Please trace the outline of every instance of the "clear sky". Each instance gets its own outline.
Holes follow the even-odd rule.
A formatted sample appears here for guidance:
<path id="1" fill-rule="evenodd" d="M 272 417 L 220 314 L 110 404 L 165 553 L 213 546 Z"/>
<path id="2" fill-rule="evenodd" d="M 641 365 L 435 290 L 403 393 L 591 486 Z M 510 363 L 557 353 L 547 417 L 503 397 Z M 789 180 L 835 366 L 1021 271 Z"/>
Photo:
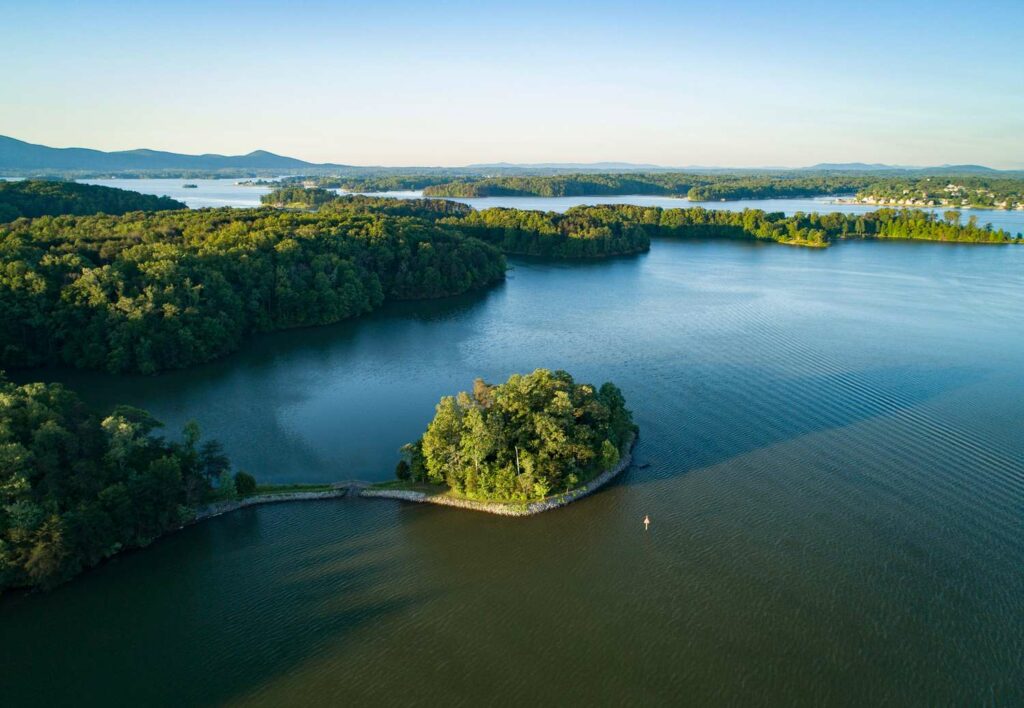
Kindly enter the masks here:
<path id="1" fill-rule="evenodd" d="M 143 147 L 184 152 L 242 153 L 259 148 L 319 162 L 403 165 L 616 160 L 671 165 L 796 166 L 825 161 L 856 161 L 904 164 L 980 163 L 998 167 L 1024 167 L 1024 2 L 795 2 L 536 2 L 525 0 L 458 2 L 264 2 L 260 1 L 72 2 L 0 0 L 0 134 L 54 146 L 82 146 L 110 150 Z"/>

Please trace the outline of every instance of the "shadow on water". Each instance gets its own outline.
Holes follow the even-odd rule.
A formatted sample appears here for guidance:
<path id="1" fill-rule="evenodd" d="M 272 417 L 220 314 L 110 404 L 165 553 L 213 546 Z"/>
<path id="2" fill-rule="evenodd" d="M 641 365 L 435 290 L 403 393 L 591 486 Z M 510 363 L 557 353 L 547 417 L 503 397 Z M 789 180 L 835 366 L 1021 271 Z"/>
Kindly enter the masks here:
<path id="1" fill-rule="evenodd" d="M 43 380 L 63 383 L 79 393 L 89 404 L 104 412 L 121 403 L 146 408 L 168 425 L 163 434 L 176 439 L 185 420 L 196 419 L 206 435 L 220 439 L 239 465 L 270 481 L 324 481 L 356 475 L 338 464 L 289 423 L 287 413 L 336 381 L 341 372 L 351 372 L 351 362 L 370 356 L 381 371 L 422 348 L 431 331 L 443 322 L 455 341 L 469 333 L 475 314 L 508 295 L 504 283 L 486 290 L 437 300 L 393 302 L 366 316 L 330 325 L 258 335 L 247 340 L 240 351 L 210 363 L 150 376 L 55 368 L 28 369 L 9 372 L 11 380 L 20 383 Z M 369 403 L 361 400 L 348 403 L 353 410 Z"/>
<path id="2" fill-rule="evenodd" d="M 5 637 L 0 662 L 4 668 L 4 705 L 100 705 L 112 698 L 124 705 L 212 705 L 252 697 L 299 669 L 316 663 L 386 617 L 400 615 L 430 600 L 433 591 L 394 582 L 395 562 L 388 555 L 389 543 L 369 517 L 370 505 L 349 500 L 256 507 L 200 524 L 162 539 L 144 552 L 128 554 L 47 594 L 5 598 L 0 603 L 0 621 Z"/>
<path id="3" fill-rule="evenodd" d="M 326 367 L 333 361 L 347 359 L 359 345 L 361 336 L 374 325 L 388 331 L 414 324 L 427 326 L 439 322 L 459 322 L 476 310 L 485 308 L 491 300 L 503 297 L 506 289 L 503 281 L 487 289 L 450 297 L 427 300 L 389 302 L 374 312 L 333 324 L 291 329 L 254 335 L 244 341 L 240 350 L 215 361 L 178 370 L 171 370 L 149 375 L 78 370 L 66 367 L 43 367 L 8 371 L 8 378 L 18 383 L 33 381 L 55 381 L 90 392 L 108 385 L 110 389 L 118 391 L 158 391 L 169 387 L 183 394 L 207 388 L 211 383 L 243 373 L 258 376 L 263 371 L 272 371 L 285 361 L 297 367 Z M 97 400 L 97 404 L 110 404 L 117 401 Z"/>

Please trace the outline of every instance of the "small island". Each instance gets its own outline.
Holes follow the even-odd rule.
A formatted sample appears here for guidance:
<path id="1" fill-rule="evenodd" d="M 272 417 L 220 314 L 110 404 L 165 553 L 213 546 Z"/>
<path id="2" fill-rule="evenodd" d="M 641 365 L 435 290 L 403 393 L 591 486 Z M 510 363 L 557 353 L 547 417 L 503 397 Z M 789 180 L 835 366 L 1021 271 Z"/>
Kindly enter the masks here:
<path id="1" fill-rule="evenodd" d="M 527 515 L 564 505 L 600 487 L 628 466 L 637 431 L 621 391 L 610 381 L 598 387 L 578 382 L 567 372 L 538 369 L 527 375 L 512 375 L 505 384 L 491 385 L 477 378 L 472 391 L 442 398 L 423 437 L 403 448 L 404 459 L 396 467 L 396 481 L 371 486 L 361 492 L 363 497 L 384 497 L 454 506 L 512 516 Z"/>

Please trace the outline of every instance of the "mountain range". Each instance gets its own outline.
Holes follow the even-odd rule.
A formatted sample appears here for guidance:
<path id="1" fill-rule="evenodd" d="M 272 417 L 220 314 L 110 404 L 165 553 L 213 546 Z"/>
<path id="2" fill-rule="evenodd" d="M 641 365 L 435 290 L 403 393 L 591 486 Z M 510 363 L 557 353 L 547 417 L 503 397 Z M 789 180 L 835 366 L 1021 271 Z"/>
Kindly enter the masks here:
<path id="1" fill-rule="evenodd" d="M 802 169 L 809 171 L 840 171 L 863 172 L 886 172 L 890 171 L 913 172 L 928 172 L 934 174 L 943 174 L 996 173 L 1002 171 L 987 166 L 968 164 L 953 165 L 949 164 L 927 167 L 892 165 L 877 163 L 870 163 L 853 162 L 849 163 L 819 163 Z"/>
<path id="2" fill-rule="evenodd" d="M 201 154 L 193 155 L 144 149 L 107 152 L 88 148 L 55 148 L 31 143 L 0 135 L 0 172 L 85 171 L 99 173 L 177 171 L 210 172 L 240 170 L 278 171 L 282 173 L 300 173 L 304 171 L 344 170 L 349 171 L 378 170 L 393 172 L 404 170 L 437 171 L 465 170 L 470 173 L 482 172 L 533 171 L 546 172 L 562 170 L 570 172 L 689 171 L 695 172 L 716 171 L 731 172 L 779 171 L 850 172 L 910 172 L 939 174 L 999 173 L 1003 171 L 979 165 L 944 165 L 932 167 L 918 167 L 856 162 L 846 163 L 819 163 L 805 168 L 727 168 L 702 166 L 668 167 L 651 164 L 619 162 L 567 163 L 510 163 L 506 162 L 469 165 L 463 168 L 413 167 L 396 168 L 362 167 L 330 163 L 314 163 L 261 150 L 242 155 Z"/>
<path id="3" fill-rule="evenodd" d="M 29 143 L 6 136 L 0 136 L 0 170 L 82 170 L 95 171 L 192 170 L 259 169 L 299 170 L 309 168 L 346 167 L 342 165 L 325 164 L 321 165 L 260 150 L 243 155 L 231 156 L 215 154 L 192 155 L 144 149 L 107 152 L 84 148 L 56 148 Z"/>

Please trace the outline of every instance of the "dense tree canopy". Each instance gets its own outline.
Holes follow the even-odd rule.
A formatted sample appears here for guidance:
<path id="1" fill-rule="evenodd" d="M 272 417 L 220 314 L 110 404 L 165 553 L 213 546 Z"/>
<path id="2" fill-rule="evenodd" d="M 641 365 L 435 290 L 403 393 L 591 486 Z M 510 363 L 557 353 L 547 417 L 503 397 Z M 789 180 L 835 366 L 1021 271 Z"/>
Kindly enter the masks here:
<path id="1" fill-rule="evenodd" d="M 409 199 L 376 197 L 357 195 L 342 195 L 318 209 L 322 212 L 333 213 L 376 213 L 394 216 L 403 216 L 423 218 L 433 220 L 449 217 L 466 216 L 474 212 L 473 208 L 460 202 L 442 199 Z"/>
<path id="2" fill-rule="evenodd" d="M 635 428 L 621 392 L 613 383 L 605 383 L 598 389 L 588 384 L 577 384 L 567 372 L 539 369 L 528 375 L 514 375 L 504 384 L 490 386 L 478 378 L 472 392 L 442 398 L 423 438 L 405 448 L 410 464 L 395 471 L 400 478 L 411 476 L 415 481 L 447 485 L 455 493 L 479 500 L 527 501 L 570 490 L 616 464 Z"/>
<path id="3" fill-rule="evenodd" d="M 213 494 L 215 481 L 227 475 L 230 465 L 216 441 L 200 442 L 198 427 L 193 422 L 186 426 L 182 443 L 170 443 L 153 433 L 161 425 L 143 410 L 119 406 L 107 417 L 98 416 L 62 385 L 37 383 L 18 386 L 0 379 L 0 590 L 25 586 L 53 586 L 122 549 L 141 546 L 192 517 L 192 508 Z"/>
<path id="4" fill-rule="evenodd" d="M 148 372 L 206 361 L 237 349 L 247 335 L 257 332 L 334 322 L 370 311 L 389 299 L 437 298 L 482 287 L 504 278 L 505 260 L 494 247 L 420 219 L 365 213 L 313 213 L 223 209 L 130 214 L 122 217 L 47 217 L 0 226 L 0 363 L 6 367 L 57 363 L 86 368 Z"/>
<path id="5" fill-rule="evenodd" d="M 563 213 L 497 208 L 479 211 L 462 203 L 444 199 L 406 199 L 353 195 L 335 196 L 317 207 L 318 213 L 370 213 L 414 217 L 431 221 L 439 226 L 471 236 L 495 245 L 505 253 L 553 258 L 595 258 L 646 252 L 649 248 L 649 238 L 643 229 L 622 219 L 603 218 L 600 208 L 576 208 Z M 301 197 L 292 203 L 299 204 Z"/>
<path id="6" fill-rule="evenodd" d="M 79 184 L 74 182 L 41 180 L 24 180 L 20 181 L 0 181 L 0 224 L 21 217 L 33 218 L 42 216 L 103 214 L 118 215 L 136 211 L 154 211 L 187 209 L 185 204 L 169 198 L 143 194 L 133 191 L 102 186 Z"/>
<path id="7" fill-rule="evenodd" d="M 277 207 L 306 208 L 317 207 L 333 200 L 338 196 L 336 192 L 327 189 L 316 187 L 305 187 L 301 185 L 289 185 L 278 187 L 267 194 L 261 196 L 261 203 Z"/>
<path id="8" fill-rule="evenodd" d="M 451 180 L 450 175 L 411 174 L 407 175 L 388 175 L 359 177 L 355 176 L 345 177 L 318 177 L 313 182 L 320 187 L 332 189 L 341 189 L 351 192 L 381 192 L 419 190 L 432 185 L 445 183 Z"/>
<path id="9" fill-rule="evenodd" d="M 646 252 L 650 246 L 650 238 L 644 227 L 635 221 L 619 218 L 605 218 L 610 214 L 617 214 L 615 208 L 607 209 L 600 207 L 575 207 L 563 213 L 496 208 L 472 212 L 462 217 L 446 219 L 440 223 L 456 226 L 465 232 L 495 245 L 506 253 L 554 258 L 592 258 Z"/>
<path id="10" fill-rule="evenodd" d="M 592 258 L 639 253 L 649 250 L 649 238 L 643 229 L 621 219 L 602 218 L 599 208 L 576 208 L 564 214 L 560 213 L 498 208 L 478 211 L 465 204 L 445 199 L 406 199 L 351 195 L 335 196 L 317 207 L 318 213 L 341 213 L 356 214 L 367 213 L 414 217 L 431 221 L 440 226 L 491 243 L 507 254 L 536 256 L 551 258 Z M 291 204 L 296 205 L 302 201 L 299 196 Z"/>

